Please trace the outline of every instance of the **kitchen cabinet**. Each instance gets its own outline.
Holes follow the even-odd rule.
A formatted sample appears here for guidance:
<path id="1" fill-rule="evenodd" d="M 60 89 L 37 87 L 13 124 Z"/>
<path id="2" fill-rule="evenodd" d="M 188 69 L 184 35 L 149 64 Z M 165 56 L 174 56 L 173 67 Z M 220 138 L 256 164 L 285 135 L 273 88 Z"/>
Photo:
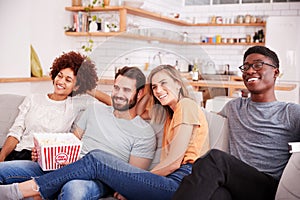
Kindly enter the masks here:
<path id="1" fill-rule="evenodd" d="M 230 43 L 211 43 L 189 42 L 175 40 L 171 40 L 163 36 L 157 37 L 147 36 L 141 35 L 137 33 L 133 34 L 134 33 L 125 33 L 127 30 L 127 19 L 129 14 L 145 18 L 167 23 L 179 26 L 192 27 L 238 27 L 236 26 L 245 27 L 262 27 L 262 29 L 265 29 L 266 24 L 265 22 L 255 23 L 243 23 L 223 24 L 201 23 L 195 23 L 197 24 L 192 23 L 182 20 L 165 16 L 160 14 L 137 8 L 134 8 L 126 6 L 107 6 L 103 7 L 98 7 L 88 8 L 90 12 L 118 12 L 119 22 L 119 31 L 115 32 L 64 32 L 68 36 L 100 36 L 108 37 L 117 35 L 123 37 L 128 37 L 143 40 L 155 40 L 166 43 L 184 44 L 197 45 L 264 45 L 264 42 L 256 43 L 249 42 L 245 42 L 239 43 L 240 42 Z M 75 7 L 65 7 L 65 11 L 76 12 L 87 12 L 86 7 L 79 6 Z"/>

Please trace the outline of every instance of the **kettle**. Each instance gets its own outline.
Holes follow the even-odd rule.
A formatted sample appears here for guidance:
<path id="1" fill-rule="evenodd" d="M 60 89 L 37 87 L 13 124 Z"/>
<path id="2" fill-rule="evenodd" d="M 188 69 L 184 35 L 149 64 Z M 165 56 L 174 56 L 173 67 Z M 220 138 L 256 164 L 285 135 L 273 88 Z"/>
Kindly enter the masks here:
<path id="1" fill-rule="evenodd" d="M 208 61 L 207 63 L 202 66 L 202 70 L 203 74 L 216 74 L 216 72 L 215 63 L 212 61 Z"/>

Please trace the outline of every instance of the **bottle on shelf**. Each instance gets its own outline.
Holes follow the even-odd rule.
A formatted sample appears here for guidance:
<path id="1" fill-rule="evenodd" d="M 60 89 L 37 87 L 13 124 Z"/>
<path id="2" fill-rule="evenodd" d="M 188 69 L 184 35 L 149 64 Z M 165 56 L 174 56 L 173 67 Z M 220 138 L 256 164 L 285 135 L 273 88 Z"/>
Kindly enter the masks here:
<path id="1" fill-rule="evenodd" d="M 199 70 L 196 63 L 193 65 L 192 74 L 192 80 L 194 81 L 198 81 L 199 79 Z"/>
<path id="2" fill-rule="evenodd" d="M 176 70 L 180 71 L 180 66 L 179 68 L 178 60 L 176 60 L 175 65 L 176 66 L 174 66 Z"/>

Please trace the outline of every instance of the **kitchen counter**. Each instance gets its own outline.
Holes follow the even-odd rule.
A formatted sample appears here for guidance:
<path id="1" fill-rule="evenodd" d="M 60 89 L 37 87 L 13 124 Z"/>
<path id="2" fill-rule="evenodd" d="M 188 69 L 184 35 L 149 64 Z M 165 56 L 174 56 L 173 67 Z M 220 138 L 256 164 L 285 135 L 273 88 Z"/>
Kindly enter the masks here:
<path id="1" fill-rule="evenodd" d="M 194 88 L 198 90 L 201 87 L 211 87 L 219 88 L 238 89 L 246 89 L 246 88 L 243 81 L 227 81 L 209 80 L 201 80 L 197 81 L 189 81 L 189 82 Z M 296 88 L 296 84 L 288 83 L 276 83 L 275 88 L 275 90 L 290 91 Z"/>
<path id="2" fill-rule="evenodd" d="M 45 81 L 49 81 L 52 79 L 48 76 L 43 76 L 45 77 L 30 77 L 26 78 L 28 77 L 18 78 L 0 78 L 0 83 L 9 83 L 24 82 L 32 82 Z"/>
<path id="3" fill-rule="evenodd" d="M 231 81 L 210 80 L 202 80 L 196 81 L 188 80 L 189 84 L 191 85 L 197 90 L 201 87 L 208 87 L 219 88 L 238 89 L 244 89 L 246 88 L 244 84 L 240 77 L 236 76 L 232 76 L 232 77 Z M 276 90 L 290 91 L 296 88 L 296 84 L 288 83 L 277 83 L 275 87 L 275 91 Z M 113 78 L 111 77 L 103 77 L 99 79 L 99 84 L 108 85 L 112 85 L 113 83 Z M 234 81 L 237 80 L 239 81 Z"/>
<path id="4" fill-rule="evenodd" d="M 224 77 L 227 80 L 200 80 L 196 81 L 188 80 L 188 81 L 195 89 L 199 89 L 201 87 L 223 88 L 234 89 L 244 89 L 246 88 L 241 78 L 237 76 L 230 76 L 230 78 Z M 9 82 L 27 82 L 44 81 L 48 81 L 52 79 L 50 77 L 46 77 L 38 78 L 32 77 L 30 78 L 0 78 L 0 82 L 2 83 Z M 290 91 L 296 88 L 296 84 L 290 83 L 277 83 L 275 86 L 275 90 Z M 102 77 L 100 78 L 99 79 L 98 84 L 108 85 L 112 85 L 114 81 L 113 77 Z"/>

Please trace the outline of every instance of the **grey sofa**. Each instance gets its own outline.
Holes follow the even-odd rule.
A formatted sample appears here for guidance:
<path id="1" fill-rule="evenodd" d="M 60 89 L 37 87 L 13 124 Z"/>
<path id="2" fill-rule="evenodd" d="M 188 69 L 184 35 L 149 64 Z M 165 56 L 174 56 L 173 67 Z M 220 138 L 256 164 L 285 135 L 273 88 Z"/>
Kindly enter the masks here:
<path id="1" fill-rule="evenodd" d="M 300 199 L 300 153 L 293 153 L 283 173 L 283 175 L 280 181 L 276 196 L 276 200 Z M 9 128 L 11 127 L 18 113 L 18 107 L 23 100 L 24 96 L 9 94 L 0 94 L 0 146 L 2 146 Z M 206 115 L 209 124 L 210 140 L 211 147 L 227 151 L 228 147 L 227 138 L 228 134 L 227 120 L 224 118 L 214 113 L 205 111 L 205 109 L 203 109 Z M 157 154 L 156 161 L 158 160 L 159 154 Z M 106 198 L 106 200 L 114 198 Z"/>

